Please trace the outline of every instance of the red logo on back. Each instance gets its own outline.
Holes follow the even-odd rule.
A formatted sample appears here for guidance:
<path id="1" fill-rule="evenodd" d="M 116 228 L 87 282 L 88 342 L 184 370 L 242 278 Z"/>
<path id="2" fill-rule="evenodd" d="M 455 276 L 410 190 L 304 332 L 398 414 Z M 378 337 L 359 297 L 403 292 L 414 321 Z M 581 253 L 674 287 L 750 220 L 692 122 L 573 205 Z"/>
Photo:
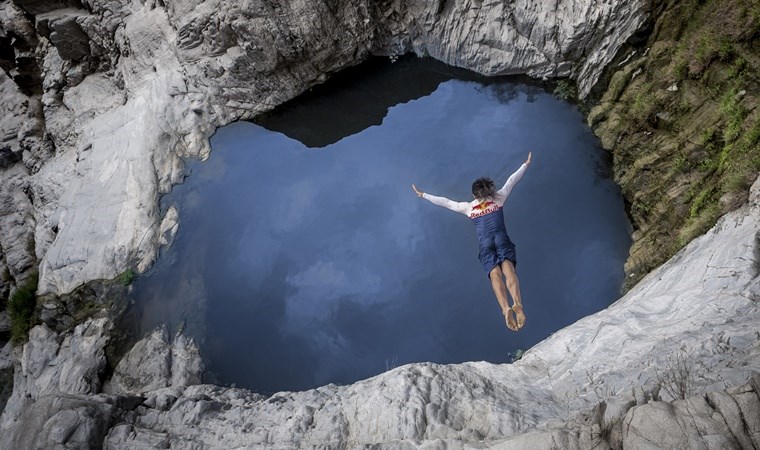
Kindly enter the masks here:
<path id="1" fill-rule="evenodd" d="M 486 209 L 490 206 L 495 204 L 494 202 L 490 201 L 484 201 L 486 200 L 482 201 L 477 205 L 476 205 L 471 208 L 475 211 L 478 211 Z"/>

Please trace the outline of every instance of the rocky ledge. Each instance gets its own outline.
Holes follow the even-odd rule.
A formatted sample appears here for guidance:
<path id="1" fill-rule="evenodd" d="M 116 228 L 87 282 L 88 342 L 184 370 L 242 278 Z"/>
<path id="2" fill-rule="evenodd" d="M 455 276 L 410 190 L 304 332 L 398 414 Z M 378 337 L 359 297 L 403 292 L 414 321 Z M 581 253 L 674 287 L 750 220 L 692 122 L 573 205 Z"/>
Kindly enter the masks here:
<path id="1" fill-rule="evenodd" d="M 753 184 L 748 205 L 721 218 L 712 230 L 698 238 L 646 278 L 612 306 L 554 334 L 512 364 L 468 363 L 456 365 L 410 364 L 348 386 L 331 385 L 303 392 L 281 392 L 267 398 L 247 390 L 196 384 L 202 365 L 192 342 L 178 335 L 172 341 L 162 329 L 140 342 L 127 354 L 108 381 L 103 374 L 105 347 L 111 325 L 107 319 L 92 319 L 62 339 L 44 325 L 34 328 L 17 361 L 13 394 L 0 420 L 1 448 L 234 448 L 350 448 L 380 444 L 389 448 L 757 448 L 760 444 L 760 298 L 760 178 Z"/>

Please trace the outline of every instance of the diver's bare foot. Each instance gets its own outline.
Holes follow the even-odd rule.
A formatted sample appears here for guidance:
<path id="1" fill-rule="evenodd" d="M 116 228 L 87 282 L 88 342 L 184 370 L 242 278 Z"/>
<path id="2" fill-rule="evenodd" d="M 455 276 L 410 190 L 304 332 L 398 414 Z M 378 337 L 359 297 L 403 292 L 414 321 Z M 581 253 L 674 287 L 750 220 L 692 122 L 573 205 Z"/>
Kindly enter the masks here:
<path id="1" fill-rule="evenodd" d="M 513 331 L 517 331 L 519 330 L 517 321 L 514 313 L 512 309 L 513 308 L 507 308 L 506 312 L 504 312 L 504 315 L 506 319 L 506 325 L 509 329 Z"/>
<path id="2" fill-rule="evenodd" d="M 524 325 L 526 321 L 526 317 L 523 311 L 522 305 L 520 304 L 516 304 L 511 307 L 511 308 L 514 312 L 516 317 L 517 326 L 517 330 L 521 329 Z"/>

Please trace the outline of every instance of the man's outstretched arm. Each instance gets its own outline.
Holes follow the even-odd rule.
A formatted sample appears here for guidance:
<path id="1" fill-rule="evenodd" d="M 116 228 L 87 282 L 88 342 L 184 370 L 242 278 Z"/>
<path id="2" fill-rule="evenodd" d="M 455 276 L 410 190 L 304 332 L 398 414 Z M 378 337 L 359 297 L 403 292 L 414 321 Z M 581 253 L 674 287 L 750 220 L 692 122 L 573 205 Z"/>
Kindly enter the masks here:
<path id="1" fill-rule="evenodd" d="M 418 190 L 414 184 L 412 184 L 413 189 L 418 196 L 425 199 L 438 206 L 440 206 L 459 213 L 467 215 L 469 208 L 469 203 L 465 202 L 456 202 L 444 197 L 440 197 L 431 195 Z"/>
<path id="2" fill-rule="evenodd" d="M 497 195 L 507 197 L 510 193 L 515 184 L 521 179 L 527 168 L 530 164 L 532 159 L 532 152 L 529 152 L 527 160 L 522 164 L 520 168 L 511 175 L 507 180 L 503 187 L 498 191 L 497 190 Z"/>

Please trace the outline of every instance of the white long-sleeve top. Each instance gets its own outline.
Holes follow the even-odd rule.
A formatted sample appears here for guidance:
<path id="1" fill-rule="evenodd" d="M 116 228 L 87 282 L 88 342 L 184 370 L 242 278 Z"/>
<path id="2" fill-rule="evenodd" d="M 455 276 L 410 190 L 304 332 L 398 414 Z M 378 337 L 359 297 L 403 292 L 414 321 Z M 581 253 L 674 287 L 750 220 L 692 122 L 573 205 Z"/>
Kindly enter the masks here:
<path id="1" fill-rule="evenodd" d="M 524 163 L 521 167 L 510 176 L 505 183 L 502 188 L 497 191 L 493 199 L 478 199 L 468 202 L 456 202 L 444 197 L 436 196 L 424 193 L 422 197 L 434 204 L 468 216 L 470 219 L 476 219 L 501 210 L 507 198 L 515 185 L 522 177 L 528 166 Z"/>

